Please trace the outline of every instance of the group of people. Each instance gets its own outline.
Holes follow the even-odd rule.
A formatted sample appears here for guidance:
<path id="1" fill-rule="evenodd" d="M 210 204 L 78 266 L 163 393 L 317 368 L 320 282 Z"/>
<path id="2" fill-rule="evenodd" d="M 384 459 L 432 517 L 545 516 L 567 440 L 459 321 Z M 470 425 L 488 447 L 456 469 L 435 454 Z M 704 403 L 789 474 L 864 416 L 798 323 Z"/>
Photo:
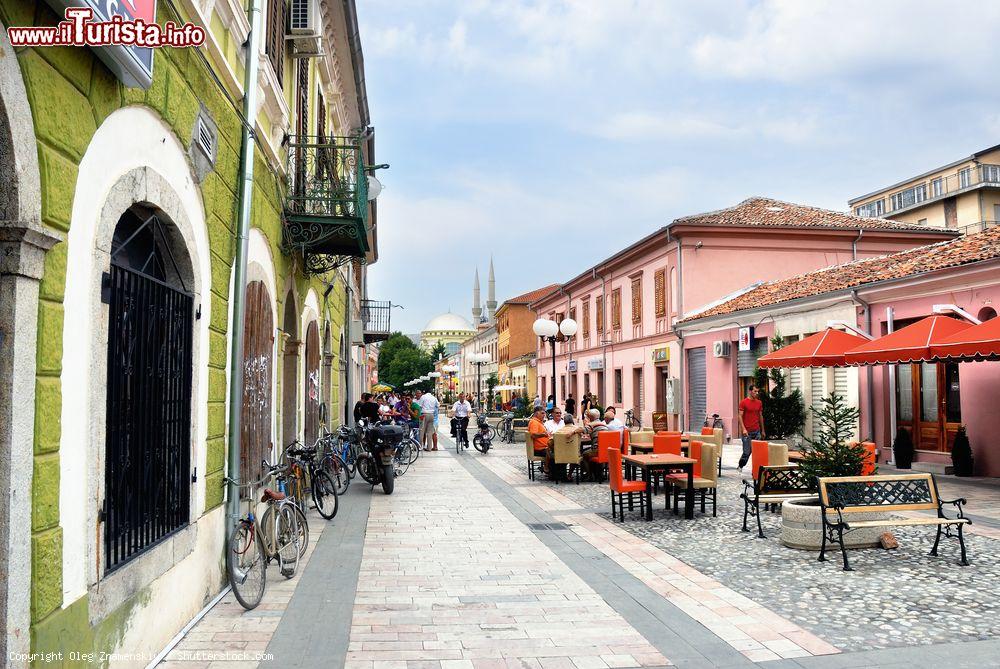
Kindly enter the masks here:
<path id="1" fill-rule="evenodd" d="M 625 429 L 624 425 L 617 417 L 615 407 L 608 407 L 602 415 L 598 408 L 588 408 L 583 414 L 581 423 L 577 425 L 574 413 L 556 406 L 552 407 L 550 415 L 543 406 L 536 406 L 529 421 L 527 431 L 535 454 L 546 458 L 542 469 L 552 477 L 558 477 L 559 473 L 553 471 L 551 444 L 556 433 L 571 435 L 577 434 L 581 435 L 582 466 L 587 477 L 596 480 L 599 474 L 599 467 L 594 464 L 597 453 L 597 434 L 606 431 L 621 431 Z"/>
<path id="2" fill-rule="evenodd" d="M 577 402 L 572 393 L 567 396 L 561 408 L 563 416 L 576 416 L 579 409 L 580 420 L 586 423 L 588 419 L 588 412 L 592 409 L 597 408 L 600 415 L 600 406 L 599 401 L 596 395 L 588 392 L 583 395 L 578 407 Z M 544 408 L 547 415 L 551 415 L 557 405 L 555 396 L 550 394 L 543 405 L 540 396 L 536 394 L 533 401 L 533 410 Z"/>
<path id="3" fill-rule="evenodd" d="M 417 390 L 412 394 L 381 393 L 376 395 L 368 392 L 362 394 L 353 411 L 355 422 L 364 419 L 371 423 L 383 421 L 394 421 L 403 423 L 419 431 L 419 441 L 425 450 L 438 450 L 437 435 L 437 427 L 439 408 L 439 403 L 433 393 Z"/>

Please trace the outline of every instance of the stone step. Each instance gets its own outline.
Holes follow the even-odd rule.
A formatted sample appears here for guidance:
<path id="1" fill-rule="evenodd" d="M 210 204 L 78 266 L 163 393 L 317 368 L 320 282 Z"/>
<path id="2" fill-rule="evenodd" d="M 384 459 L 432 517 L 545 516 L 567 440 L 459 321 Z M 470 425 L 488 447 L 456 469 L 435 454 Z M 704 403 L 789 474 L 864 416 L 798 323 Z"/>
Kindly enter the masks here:
<path id="1" fill-rule="evenodd" d="M 912 462 L 912 470 L 918 472 L 922 472 L 935 474 L 950 475 L 954 473 L 954 469 L 952 465 L 943 463 L 931 462 Z"/>

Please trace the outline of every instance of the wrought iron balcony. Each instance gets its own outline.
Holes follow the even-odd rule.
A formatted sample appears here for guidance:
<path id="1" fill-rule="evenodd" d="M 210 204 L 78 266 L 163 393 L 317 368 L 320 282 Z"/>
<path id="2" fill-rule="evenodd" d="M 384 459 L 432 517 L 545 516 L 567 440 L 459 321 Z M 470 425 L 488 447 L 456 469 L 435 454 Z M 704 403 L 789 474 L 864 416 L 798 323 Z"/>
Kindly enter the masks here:
<path id="1" fill-rule="evenodd" d="M 378 301 L 365 299 L 361 301 L 360 309 L 363 328 L 364 342 L 367 344 L 388 339 L 390 332 L 390 319 L 391 301 Z"/>
<path id="2" fill-rule="evenodd" d="M 301 252 L 305 260 L 307 271 L 325 271 L 335 264 L 330 256 L 364 257 L 369 250 L 368 233 L 368 189 L 361 139 L 348 137 L 293 136 L 288 146 L 288 175 L 284 238 L 285 249 Z"/>

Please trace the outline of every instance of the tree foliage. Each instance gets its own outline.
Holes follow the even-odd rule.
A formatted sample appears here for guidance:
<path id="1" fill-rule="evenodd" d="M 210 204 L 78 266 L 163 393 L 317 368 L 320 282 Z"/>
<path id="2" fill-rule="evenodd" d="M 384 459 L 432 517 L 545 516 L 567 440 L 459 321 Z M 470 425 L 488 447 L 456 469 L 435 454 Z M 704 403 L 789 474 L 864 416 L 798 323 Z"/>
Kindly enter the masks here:
<path id="1" fill-rule="evenodd" d="M 435 345 L 431 350 L 430 355 L 431 360 L 435 363 L 441 360 L 446 357 L 446 348 L 444 344 L 439 341 Z"/>
<path id="2" fill-rule="evenodd" d="M 819 437 L 815 440 L 806 438 L 805 457 L 799 466 L 808 477 L 857 476 L 861 474 L 864 465 L 865 451 L 860 444 L 848 442 L 857 427 L 860 411 L 855 407 L 849 407 L 842 396 L 831 392 L 827 397 L 822 398 L 820 408 L 812 408 L 814 422 L 818 421 L 820 425 Z"/>
<path id="3" fill-rule="evenodd" d="M 486 380 L 488 403 L 487 401 L 488 408 L 492 410 L 496 399 L 496 395 L 493 389 L 499 385 L 499 379 L 496 373 L 491 373 Z"/>
<path id="4" fill-rule="evenodd" d="M 378 366 L 379 380 L 396 388 L 403 388 L 406 382 L 433 371 L 434 365 L 429 354 L 414 344 L 410 338 L 396 331 L 382 345 L 379 352 Z M 420 385 L 408 387 L 412 389 L 432 390 L 433 381 L 427 381 Z"/>
<path id="5" fill-rule="evenodd" d="M 801 432 L 806 420 L 806 410 L 801 392 L 797 388 L 786 395 L 786 376 L 780 369 L 775 368 L 770 370 L 758 368 L 755 373 L 755 385 L 759 391 L 764 421 L 767 431 L 767 436 L 774 439 L 784 439 Z M 780 334 L 776 334 L 771 340 L 772 351 L 780 349 L 783 344 Z"/>

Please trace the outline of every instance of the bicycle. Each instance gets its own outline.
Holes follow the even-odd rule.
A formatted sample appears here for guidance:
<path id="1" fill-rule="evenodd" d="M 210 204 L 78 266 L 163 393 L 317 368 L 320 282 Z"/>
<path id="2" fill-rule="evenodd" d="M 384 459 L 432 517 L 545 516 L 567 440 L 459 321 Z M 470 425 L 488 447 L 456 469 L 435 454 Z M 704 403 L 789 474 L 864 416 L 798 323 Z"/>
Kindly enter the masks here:
<path id="1" fill-rule="evenodd" d="M 456 417 L 455 420 L 455 432 L 456 452 L 460 453 L 469 448 L 468 431 L 468 426 L 469 416 L 465 417 L 465 428 L 462 427 L 462 418 Z"/>
<path id="2" fill-rule="evenodd" d="M 308 475 L 309 487 L 312 499 L 316 509 L 324 519 L 329 520 L 336 516 L 339 506 L 339 500 L 337 491 L 334 481 L 318 461 L 319 447 L 323 439 L 317 439 L 316 444 L 311 448 L 294 446 L 300 442 L 294 442 L 287 450 L 289 457 L 298 465 L 303 466 Z"/>
<path id="3" fill-rule="evenodd" d="M 721 428 L 724 429 L 724 423 L 720 417 L 718 413 L 714 413 L 710 416 L 706 415 L 703 427 Z M 711 425 L 709 423 L 709 418 L 713 419 Z"/>
<path id="4" fill-rule="evenodd" d="M 293 577 L 299 556 L 297 522 L 291 506 L 283 493 L 265 487 L 260 502 L 268 505 L 259 522 L 252 507 L 255 495 L 248 495 L 251 507 L 246 515 L 237 520 L 227 542 L 226 561 L 227 575 L 234 595 L 241 606 L 248 610 L 254 609 L 261 602 L 266 586 L 266 569 L 271 560 L 277 560 L 280 573 L 286 578 Z M 238 489 L 258 487 L 269 478 L 276 476 L 281 469 L 264 462 L 265 474 L 258 482 L 241 483 L 227 476 L 224 481 L 232 484 Z"/>
<path id="5" fill-rule="evenodd" d="M 514 415 L 511 413 L 505 413 L 502 417 L 498 433 L 501 443 L 506 443 L 510 444 L 514 443 L 515 435 L 513 424 Z"/>
<path id="6" fill-rule="evenodd" d="M 633 409 L 628 409 L 625 413 L 625 426 L 628 431 L 637 431 L 642 429 L 641 418 L 635 413 Z"/>
<path id="7" fill-rule="evenodd" d="M 283 451 L 280 459 L 283 472 L 279 477 L 281 491 L 285 493 L 291 505 L 296 517 L 299 537 L 299 557 L 303 556 L 309 543 L 308 521 L 304 512 L 304 506 L 306 490 L 305 475 L 300 463 L 288 452 L 295 444 L 302 445 L 296 440 Z"/>
<path id="8" fill-rule="evenodd" d="M 332 480 L 338 496 L 345 494 L 354 475 L 350 466 L 341 455 L 345 450 L 352 451 L 354 445 L 346 445 L 342 448 L 340 442 L 332 434 L 328 433 L 318 440 L 317 447 L 322 449 L 318 451 L 320 466 Z"/>

